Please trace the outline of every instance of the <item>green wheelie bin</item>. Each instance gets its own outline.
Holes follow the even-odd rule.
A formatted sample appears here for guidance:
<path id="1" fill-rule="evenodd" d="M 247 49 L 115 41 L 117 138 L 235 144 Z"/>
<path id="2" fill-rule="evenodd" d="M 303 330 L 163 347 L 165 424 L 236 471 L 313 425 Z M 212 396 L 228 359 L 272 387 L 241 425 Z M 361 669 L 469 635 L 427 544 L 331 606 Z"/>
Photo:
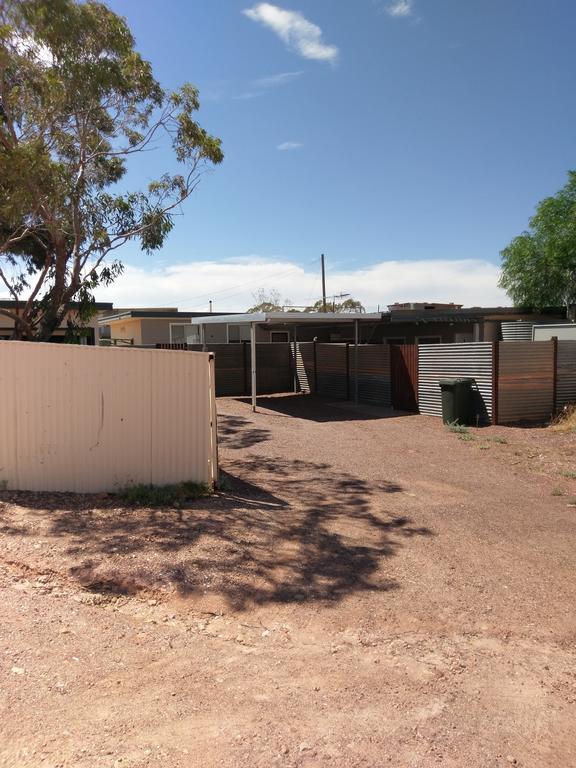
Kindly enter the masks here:
<path id="1" fill-rule="evenodd" d="M 474 383 L 474 379 L 470 378 L 447 378 L 438 380 L 441 391 L 442 413 L 443 422 L 446 424 L 452 424 L 471 425 L 473 422 L 473 392 L 472 387 Z"/>

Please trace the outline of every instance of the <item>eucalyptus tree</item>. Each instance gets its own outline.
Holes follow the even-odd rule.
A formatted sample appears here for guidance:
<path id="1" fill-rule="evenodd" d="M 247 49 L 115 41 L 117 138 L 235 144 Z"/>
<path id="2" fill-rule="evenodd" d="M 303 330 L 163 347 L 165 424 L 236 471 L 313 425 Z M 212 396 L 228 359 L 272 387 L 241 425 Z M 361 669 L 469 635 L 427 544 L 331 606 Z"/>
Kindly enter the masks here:
<path id="1" fill-rule="evenodd" d="M 515 238 L 501 253 L 503 262 L 500 284 L 508 293 L 516 305 L 538 308 L 549 306 L 565 306 L 569 317 L 573 317 L 576 300 L 576 171 L 569 171 L 567 184 L 555 195 L 541 201 L 529 223 L 531 228 Z"/>
<path id="2" fill-rule="evenodd" d="M 174 224 L 174 213 L 195 190 L 205 169 L 223 160 L 221 141 L 207 132 L 194 118 L 199 106 L 198 90 L 188 83 L 174 91 L 166 91 L 154 77 L 151 65 L 135 50 L 135 42 L 126 21 L 100 2 L 65 0 L 0 0 L 0 288 L 17 302 L 16 311 L 0 309 L 14 320 L 14 339 L 48 340 L 73 305 L 78 306 L 80 322 L 90 314 L 96 288 L 111 283 L 124 269 L 116 253 L 126 242 L 136 240 L 147 253 L 161 247 Z M 143 189 L 130 190 L 126 176 L 130 159 L 167 143 L 170 148 L 170 168 Z"/>

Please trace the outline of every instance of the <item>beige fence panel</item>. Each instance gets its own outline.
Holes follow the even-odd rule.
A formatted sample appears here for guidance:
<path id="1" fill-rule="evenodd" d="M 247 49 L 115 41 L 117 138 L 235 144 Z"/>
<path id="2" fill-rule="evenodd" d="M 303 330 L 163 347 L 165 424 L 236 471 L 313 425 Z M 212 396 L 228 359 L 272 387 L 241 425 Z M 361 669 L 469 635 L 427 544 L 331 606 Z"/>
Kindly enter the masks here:
<path id="1" fill-rule="evenodd" d="M 142 483 L 160 485 L 185 481 L 208 483 L 216 480 L 217 463 L 214 407 L 214 377 L 209 354 L 158 350 L 105 348 L 6 341 L 0 344 L 0 484 L 10 489 L 91 492 L 105 491 Z"/>

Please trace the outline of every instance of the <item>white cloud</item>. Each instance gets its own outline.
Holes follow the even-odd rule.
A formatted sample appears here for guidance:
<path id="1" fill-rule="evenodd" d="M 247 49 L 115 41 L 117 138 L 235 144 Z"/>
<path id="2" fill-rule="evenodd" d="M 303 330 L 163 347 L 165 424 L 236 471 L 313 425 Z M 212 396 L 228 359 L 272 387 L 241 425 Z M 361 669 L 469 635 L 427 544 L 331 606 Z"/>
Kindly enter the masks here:
<path id="1" fill-rule="evenodd" d="M 302 71 L 286 72 L 257 79 L 252 82 L 253 87 L 258 88 L 267 89 L 290 83 L 304 74 L 303 70 Z"/>
<path id="2" fill-rule="evenodd" d="M 302 14 L 296 11 L 287 10 L 266 2 L 261 2 L 242 12 L 250 19 L 260 23 L 272 30 L 292 49 L 306 59 L 335 62 L 339 52 L 336 46 L 325 44 L 322 40 L 322 31 L 320 27 L 306 19 Z"/>
<path id="3" fill-rule="evenodd" d="M 235 99 L 251 99 L 256 98 L 262 95 L 266 92 L 278 87 L 289 84 L 304 74 L 303 70 L 295 72 L 287 72 L 260 78 L 254 80 L 249 83 L 250 90 L 233 97 Z"/>
<path id="4" fill-rule="evenodd" d="M 304 145 L 302 143 L 291 141 L 287 141 L 277 145 L 277 149 L 281 151 L 286 151 L 298 149 Z"/>
<path id="5" fill-rule="evenodd" d="M 321 290 L 319 260 L 303 267 L 283 258 L 267 259 L 255 255 L 223 261 L 205 261 L 158 267 L 148 270 L 128 265 L 124 274 L 111 286 L 98 291 L 97 298 L 102 301 L 113 301 L 116 307 L 176 306 L 184 310 L 208 310 L 208 301 L 212 298 L 214 311 L 243 311 L 253 303 L 252 294 L 259 288 L 276 288 L 296 305 L 307 305 L 319 298 Z M 497 284 L 500 272 L 497 265 L 481 260 L 464 259 L 458 260 L 383 261 L 363 269 L 349 270 L 337 268 L 327 272 L 327 294 L 346 292 L 361 300 L 368 311 L 375 311 L 378 305 L 382 308 L 396 301 L 452 301 L 469 306 L 510 306 L 511 302 Z"/>
<path id="6" fill-rule="evenodd" d="M 394 17 L 404 17 L 412 15 L 413 11 L 413 0 L 394 0 L 386 9 L 389 14 Z"/>

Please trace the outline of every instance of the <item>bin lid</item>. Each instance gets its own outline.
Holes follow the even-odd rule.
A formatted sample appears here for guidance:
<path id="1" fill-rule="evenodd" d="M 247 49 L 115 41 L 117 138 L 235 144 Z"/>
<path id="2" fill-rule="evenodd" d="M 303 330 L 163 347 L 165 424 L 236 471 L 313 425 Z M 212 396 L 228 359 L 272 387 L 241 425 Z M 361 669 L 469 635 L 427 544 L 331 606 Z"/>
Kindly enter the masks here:
<path id="1" fill-rule="evenodd" d="M 447 378 L 439 379 L 438 383 L 440 387 L 445 387 L 458 386 L 464 384 L 473 384 L 475 380 L 469 377 L 459 377 L 457 378 Z"/>

